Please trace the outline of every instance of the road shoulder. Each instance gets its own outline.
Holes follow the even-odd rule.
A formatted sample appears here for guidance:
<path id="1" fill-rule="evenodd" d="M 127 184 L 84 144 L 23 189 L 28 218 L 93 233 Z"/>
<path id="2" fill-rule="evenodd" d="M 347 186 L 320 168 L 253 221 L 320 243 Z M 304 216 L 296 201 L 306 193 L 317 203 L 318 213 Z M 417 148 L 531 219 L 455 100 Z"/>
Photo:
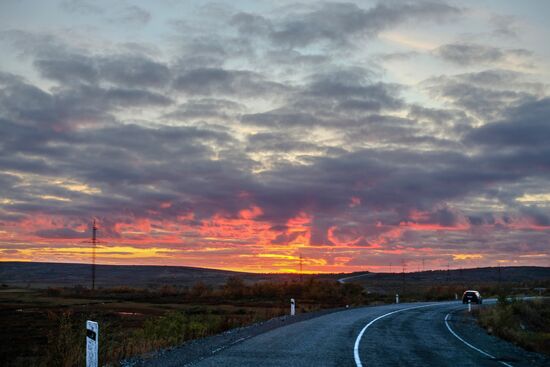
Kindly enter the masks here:
<path id="1" fill-rule="evenodd" d="M 121 366 L 126 367 L 153 367 L 190 366 L 221 351 L 252 337 L 268 332 L 272 330 L 299 322 L 308 320 L 336 312 L 344 311 L 346 308 L 337 308 L 308 313 L 298 314 L 294 316 L 282 316 L 248 326 L 229 330 L 223 333 L 208 337 L 189 341 L 179 346 L 154 352 L 145 356 L 137 357 L 121 361 Z"/>
<path id="2" fill-rule="evenodd" d="M 539 366 L 550 366 L 550 358 L 544 355 L 537 353 L 528 351 L 514 344 L 487 333 L 487 331 L 477 324 L 477 320 L 466 310 L 459 310 L 450 313 L 449 320 L 449 325 L 454 331 L 459 336 L 472 345 L 492 355 L 499 361 L 515 366 L 528 366 L 532 367 Z"/>

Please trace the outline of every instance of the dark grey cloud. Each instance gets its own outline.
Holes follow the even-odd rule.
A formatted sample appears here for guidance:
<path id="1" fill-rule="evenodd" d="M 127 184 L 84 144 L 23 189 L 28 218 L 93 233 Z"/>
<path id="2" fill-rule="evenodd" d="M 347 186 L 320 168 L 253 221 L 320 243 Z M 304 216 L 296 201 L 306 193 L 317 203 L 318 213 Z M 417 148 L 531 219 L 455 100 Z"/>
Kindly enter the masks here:
<path id="1" fill-rule="evenodd" d="M 112 16 L 108 19 L 112 22 L 118 23 L 123 22 L 132 25 L 141 26 L 145 26 L 150 21 L 152 16 L 150 12 L 138 6 L 134 5 L 130 5 L 124 7 L 116 12 L 115 12 L 114 16 Z"/>
<path id="2" fill-rule="evenodd" d="M 290 72 L 295 71 L 299 67 L 303 67 L 320 66 L 329 62 L 331 58 L 330 55 L 316 53 L 310 54 L 306 53 L 302 53 L 296 50 L 288 49 L 273 49 L 275 50 L 270 50 L 265 53 L 265 58 L 268 62 L 278 64 L 285 64 L 292 68 L 288 71 Z"/>
<path id="3" fill-rule="evenodd" d="M 468 136 L 468 140 L 474 143 L 482 145 L 489 145 L 495 147 L 509 148 L 514 147 L 532 148 L 543 147 L 547 145 L 550 138 L 550 99 L 546 98 L 539 100 L 526 103 L 514 108 L 507 110 L 506 117 L 504 120 L 489 123 L 471 131 Z"/>
<path id="4" fill-rule="evenodd" d="M 422 1 L 418 2 L 408 2 L 380 3 L 369 9 L 362 8 L 352 3 L 320 3 L 315 10 L 302 12 L 292 13 L 280 20 L 270 29 L 269 38 L 276 44 L 288 47 L 303 47 L 318 42 L 326 41 L 341 45 L 347 44 L 350 38 L 359 35 L 375 36 L 380 32 L 398 23 L 413 20 L 442 20 L 451 16 L 456 16 L 462 12 L 459 8 L 441 2 L 431 1 Z M 254 18 L 241 16 L 234 20 L 240 29 L 257 29 L 259 24 L 263 24 L 265 28 L 269 23 L 264 19 Z"/>
<path id="5" fill-rule="evenodd" d="M 405 52 L 397 52 L 380 54 L 375 57 L 383 62 L 388 61 L 400 61 L 409 60 L 419 55 L 420 54 L 416 51 L 409 51 Z"/>
<path id="6" fill-rule="evenodd" d="M 42 77 L 59 82 L 65 85 L 72 85 L 80 83 L 108 83 L 123 87 L 162 88 L 169 83 L 174 73 L 167 64 L 157 60 L 150 56 L 151 50 L 146 47 L 133 44 L 121 44 L 117 51 L 102 55 L 69 45 L 58 37 L 51 34 L 34 33 L 18 30 L 0 31 L 0 37 L 13 44 L 21 56 L 30 58 Z"/>
<path id="7" fill-rule="evenodd" d="M 478 118 L 488 121 L 498 119 L 504 111 L 512 107 L 536 100 L 539 93 L 539 86 L 535 83 L 525 80 L 525 74 L 504 70 L 487 70 L 479 72 L 431 78 L 423 83 L 433 96 L 442 98 L 447 102 Z"/>
<path id="8" fill-rule="evenodd" d="M 489 46 L 471 43 L 455 43 L 451 44 L 447 44 L 439 47 L 435 50 L 435 54 L 447 61 L 460 65 L 471 65 L 488 64 L 505 61 L 508 58 L 513 56 L 525 58 L 532 55 L 532 53 L 525 49 L 503 49 L 496 47 Z"/>
<path id="9" fill-rule="evenodd" d="M 324 121 L 311 114 L 295 112 L 291 110 L 278 109 L 272 111 L 254 114 L 249 114 L 243 115 L 241 121 L 246 124 L 250 124 L 275 128 L 288 128 L 293 127 L 306 128 L 318 125 L 323 125 Z"/>
<path id="10" fill-rule="evenodd" d="M 401 91 L 400 86 L 386 83 L 372 83 L 369 79 L 367 70 L 355 68 L 350 70 L 343 70 L 337 69 L 312 75 L 306 84 L 295 88 L 288 98 L 288 103 L 283 106 L 273 110 L 254 114 L 246 114 L 242 116 L 242 122 L 259 126 L 276 127 L 302 127 L 321 126 L 338 128 L 361 125 L 370 114 L 376 114 L 382 111 L 392 111 L 402 109 L 405 105 L 399 95 Z"/>
<path id="11" fill-rule="evenodd" d="M 141 89 L 122 88 L 116 87 L 109 88 L 87 85 L 78 85 L 56 90 L 52 94 L 27 83 L 21 82 L 9 85 L 0 90 L 0 116 L 26 126 L 43 129 L 47 128 L 59 130 L 85 124 L 104 124 L 113 120 L 111 113 L 120 108 L 152 106 L 166 106 L 172 103 L 171 99 L 161 94 Z"/>
<path id="12" fill-rule="evenodd" d="M 89 233 L 85 232 L 80 232 L 73 230 L 69 228 L 60 228 L 58 229 L 54 229 L 40 230 L 35 233 L 40 237 L 45 238 L 53 238 L 74 239 L 83 239 L 89 237 Z"/>
<path id="13" fill-rule="evenodd" d="M 550 226 L 550 211 L 546 210 L 546 211 L 534 205 L 521 208 L 521 212 L 526 215 L 532 220 L 534 225 L 539 226 Z"/>
<path id="14" fill-rule="evenodd" d="M 94 57 L 71 53 L 62 53 L 36 59 L 34 64 L 41 73 L 43 77 L 66 84 L 72 84 L 84 82 L 89 83 L 107 82 L 126 87 L 161 87 L 167 84 L 171 77 L 170 69 L 165 65 L 143 56 L 127 54 L 117 55 L 106 57 Z"/>
<path id="15" fill-rule="evenodd" d="M 241 113 L 245 111 L 245 106 L 239 103 L 230 100 L 210 98 L 204 98 L 200 99 L 193 99 L 179 105 L 175 110 L 170 112 L 165 115 L 166 118 L 183 121 L 202 119 L 211 119 L 227 121 L 236 118 Z"/>
<path id="16" fill-rule="evenodd" d="M 182 69 L 186 70 L 192 68 L 221 68 L 226 60 L 233 54 L 241 50 L 239 47 L 235 47 L 235 44 L 228 40 L 201 34 L 189 39 L 187 37 L 181 41 L 183 44 L 179 64 L 182 65 Z M 190 32 L 186 30 L 183 32 Z"/>
<path id="17" fill-rule="evenodd" d="M 247 97 L 263 95 L 271 95 L 288 92 L 289 88 L 282 84 L 268 80 L 263 75 L 249 71 L 234 70 L 230 70 L 218 68 L 200 68 L 186 71 L 177 77 L 174 82 L 174 88 L 178 91 L 191 95 L 229 95 Z"/>
<path id="18" fill-rule="evenodd" d="M 104 9 L 103 9 L 92 1 L 86 0 L 64 0 L 60 4 L 61 8 L 71 13 L 75 13 L 87 15 L 90 14 L 104 14 Z"/>
<path id="19" fill-rule="evenodd" d="M 259 133 L 253 134 L 248 137 L 247 151 L 252 153 L 257 152 L 273 151 L 276 152 L 288 153 L 296 151 L 317 151 L 323 148 L 316 144 L 302 140 L 287 133 L 275 132 L 265 132 L 263 133 Z"/>
<path id="20" fill-rule="evenodd" d="M 265 36 L 269 35 L 272 31 L 273 26 L 270 20 L 262 16 L 255 14 L 240 12 L 231 17 L 230 24 L 236 27 L 239 32 L 244 35 L 259 36 Z"/>
<path id="21" fill-rule="evenodd" d="M 167 84 L 171 77 L 171 73 L 169 68 L 165 65 L 146 57 L 135 55 L 121 55 L 102 59 L 98 63 L 99 73 L 104 80 L 120 85 L 135 87 L 139 86 L 144 87 L 160 87 Z"/>
<path id="22" fill-rule="evenodd" d="M 43 77 L 65 83 L 69 84 L 82 82 L 86 82 L 90 83 L 98 80 L 98 70 L 92 59 L 79 55 L 65 55 L 61 58 L 38 59 L 33 62 L 41 73 Z"/>

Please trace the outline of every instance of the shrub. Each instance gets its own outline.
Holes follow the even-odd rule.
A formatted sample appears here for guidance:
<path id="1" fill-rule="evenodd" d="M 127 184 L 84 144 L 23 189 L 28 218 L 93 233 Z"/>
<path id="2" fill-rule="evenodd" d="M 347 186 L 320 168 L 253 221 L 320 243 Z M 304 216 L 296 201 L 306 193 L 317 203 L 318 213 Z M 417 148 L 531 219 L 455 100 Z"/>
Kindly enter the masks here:
<path id="1" fill-rule="evenodd" d="M 504 297 L 500 297 L 496 307 L 485 308 L 480 311 L 478 316 L 480 324 L 490 332 L 502 338 L 513 342 L 529 350 L 550 354 L 550 301 L 546 300 L 524 301 L 514 298 L 509 300 Z"/>

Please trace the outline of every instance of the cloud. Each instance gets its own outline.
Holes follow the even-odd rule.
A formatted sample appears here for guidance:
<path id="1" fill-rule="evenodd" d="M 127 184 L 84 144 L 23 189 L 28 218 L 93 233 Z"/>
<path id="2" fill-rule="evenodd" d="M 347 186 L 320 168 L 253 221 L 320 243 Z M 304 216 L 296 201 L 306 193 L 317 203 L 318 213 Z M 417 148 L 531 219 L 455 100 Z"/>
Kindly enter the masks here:
<path id="1" fill-rule="evenodd" d="M 272 30 L 273 25 L 272 25 L 271 21 L 267 19 L 262 16 L 255 14 L 240 12 L 231 17 L 230 24 L 236 27 L 239 32 L 244 35 L 250 35 L 255 36 L 268 35 Z"/>
<path id="2" fill-rule="evenodd" d="M 138 6 L 134 5 L 124 7 L 116 13 L 114 17 L 109 18 L 111 22 L 117 23 L 122 22 L 133 25 L 140 26 L 145 26 L 151 19 L 151 14 L 146 10 Z"/>
<path id="3" fill-rule="evenodd" d="M 237 117 L 241 112 L 245 110 L 245 106 L 239 103 L 230 100 L 211 98 L 202 98 L 200 99 L 193 99 L 181 104 L 173 111 L 165 115 L 166 118 L 177 120 L 185 121 L 201 119 L 202 120 L 209 119 L 226 121 Z"/>
<path id="4" fill-rule="evenodd" d="M 147 87 L 159 87 L 165 85 L 171 79 L 171 73 L 168 67 L 161 63 L 146 57 L 134 55 L 122 55 L 99 60 L 98 64 L 99 73 L 104 80 L 121 85 L 134 87 L 138 86 Z"/>
<path id="5" fill-rule="evenodd" d="M 104 10 L 99 6 L 95 4 L 91 1 L 85 0 L 65 0 L 61 2 L 61 8 L 68 12 L 82 14 L 86 15 L 91 14 L 103 14 Z"/>
<path id="6" fill-rule="evenodd" d="M 39 70 L 43 76 L 49 79 L 59 81 L 63 83 L 86 82 L 90 83 L 96 81 L 98 78 L 98 71 L 91 59 L 78 55 L 74 55 L 73 59 L 66 57 L 55 59 L 41 59 L 35 60 L 34 64 Z"/>
<path id="7" fill-rule="evenodd" d="M 382 262 L 415 261 L 429 253 L 431 261 L 445 261 L 457 254 L 480 254 L 488 264 L 507 254 L 535 255 L 548 245 L 550 206 L 545 202 L 550 161 L 548 119 L 550 112 L 546 83 L 540 76 L 503 68 L 512 60 L 530 57 L 524 50 L 471 43 L 448 43 L 429 54 L 410 53 L 391 48 L 384 55 L 356 45 L 412 21 L 439 22 L 469 14 L 447 3 L 397 1 L 366 7 L 355 3 L 295 5 L 258 13 L 224 6 L 206 6 L 178 23 L 154 48 L 140 38 L 131 44 L 99 37 L 87 43 L 58 31 L 38 32 L 25 28 L 2 32 L 2 41 L 12 44 L 22 66 L 0 72 L 0 250 L 19 249 L 21 258 L 83 259 L 79 239 L 89 232 L 89 217 L 96 216 L 102 227 L 101 235 L 112 240 L 103 256 L 110 261 L 184 263 L 206 266 L 225 266 L 230 262 L 253 270 L 293 268 L 298 250 L 304 252 L 317 269 L 338 271 Z M 451 62 L 445 68 L 425 71 L 432 76 L 416 86 L 383 66 L 387 60 L 432 61 L 434 55 Z M 120 24 L 135 25 L 151 22 L 147 9 L 133 9 Z M 97 26 L 124 13 L 121 5 L 101 18 L 84 17 Z M 88 12 L 84 2 L 67 2 L 74 12 Z M 491 69 L 467 72 L 470 66 L 490 63 Z"/>
<path id="8" fill-rule="evenodd" d="M 336 69 L 311 75 L 307 83 L 299 87 L 295 87 L 291 96 L 286 104 L 274 110 L 252 114 L 246 114 L 241 117 L 243 123 L 269 127 L 303 127 L 322 126 L 334 128 L 357 126 L 370 114 L 401 109 L 404 105 L 400 97 L 400 86 L 386 83 L 372 83 L 368 77 L 368 70 L 357 68 L 349 70 Z"/>
<path id="9" fill-rule="evenodd" d="M 496 120 L 509 108 L 536 100 L 544 87 L 538 83 L 530 81 L 528 75 L 514 71 L 497 69 L 489 69 L 484 71 L 447 76 L 432 77 L 422 83 L 432 96 L 439 98 L 452 105 L 484 121 Z"/>
<path id="10" fill-rule="evenodd" d="M 511 58 L 525 58 L 531 56 L 531 52 L 525 49 L 503 49 L 496 47 L 470 43 L 454 43 L 441 46 L 434 50 L 435 54 L 447 61 L 459 65 L 470 65 L 491 64 L 506 61 Z"/>
<path id="11" fill-rule="evenodd" d="M 88 233 L 76 231 L 68 228 L 60 228 L 58 229 L 54 229 L 40 230 L 35 233 L 40 237 L 45 238 L 53 238 L 74 239 L 81 239 L 89 237 Z"/>
<path id="12" fill-rule="evenodd" d="M 351 38 L 362 35 L 372 37 L 384 30 L 401 22 L 412 20 L 434 20 L 438 21 L 461 13 L 460 9 L 441 2 L 423 1 L 419 2 L 400 2 L 385 4 L 380 3 L 370 9 L 364 9 L 352 3 L 323 3 L 319 5 L 312 11 L 299 12 L 291 13 L 277 22 L 272 28 L 267 20 L 250 16 L 246 17 L 242 15 L 235 20 L 240 29 L 247 29 L 251 27 L 262 27 L 264 32 L 269 31 L 269 39 L 276 44 L 287 47 L 304 47 L 314 43 L 326 41 L 334 44 L 347 45 Z"/>
<path id="13" fill-rule="evenodd" d="M 87 83 L 98 83 L 102 81 L 128 87 L 161 87 L 167 84 L 171 77 L 171 72 L 167 66 L 144 56 L 125 54 L 106 57 L 92 57 L 79 54 L 63 53 L 48 57 L 41 57 L 35 60 L 34 64 L 41 73 L 43 77 L 60 82 L 64 84 Z"/>
<path id="14" fill-rule="evenodd" d="M 517 147 L 521 147 L 531 149 L 538 147 L 545 147 L 550 137 L 550 99 L 546 98 L 537 101 L 529 102 L 522 104 L 517 107 L 509 109 L 504 120 L 489 123 L 471 131 L 467 139 L 471 142 L 486 146 Z"/>
<path id="15" fill-rule="evenodd" d="M 260 74 L 248 71 L 233 70 L 229 70 L 218 68 L 200 68 L 188 70 L 184 72 L 175 79 L 174 84 L 174 88 L 178 91 L 192 95 L 230 95 L 246 97 L 269 94 L 276 94 L 288 91 L 287 87 L 281 84 L 267 80 Z"/>

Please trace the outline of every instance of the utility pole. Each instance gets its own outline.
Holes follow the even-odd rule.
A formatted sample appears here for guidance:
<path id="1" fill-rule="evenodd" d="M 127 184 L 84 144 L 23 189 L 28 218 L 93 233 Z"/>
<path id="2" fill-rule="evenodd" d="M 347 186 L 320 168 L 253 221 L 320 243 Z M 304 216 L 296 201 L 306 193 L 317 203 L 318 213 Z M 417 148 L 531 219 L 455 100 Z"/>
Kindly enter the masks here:
<path id="1" fill-rule="evenodd" d="M 402 293 L 404 292 L 405 288 L 405 272 L 406 264 L 404 260 L 402 260 Z"/>
<path id="2" fill-rule="evenodd" d="M 92 231 L 92 291 L 95 290 L 96 265 L 96 255 L 97 235 L 97 228 L 95 219 L 93 220 Z"/>
<path id="3" fill-rule="evenodd" d="M 299 259 L 300 275 L 300 282 L 302 282 L 303 272 L 303 261 L 301 251 L 299 254 Z"/>
<path id="4" fill-rule="evenodd" d="M 92 251 L 91 274 L 91 291 L 95 290 L 96 276 L 96 248 L 98 243 L 102 243 L 103 242 L 97 240 L 97 234 L 98 228 L 95 218 L 92 223 L 92 236 L 91 241 L 85 241 L 82 243 L 91 243 L 92 245 Z"/>
<path id="5" fill-rule="evenodd" d="M 498 267 L 498 287 L 500 293 L 501 291 L 501 266 L 499 262 Z"/>

